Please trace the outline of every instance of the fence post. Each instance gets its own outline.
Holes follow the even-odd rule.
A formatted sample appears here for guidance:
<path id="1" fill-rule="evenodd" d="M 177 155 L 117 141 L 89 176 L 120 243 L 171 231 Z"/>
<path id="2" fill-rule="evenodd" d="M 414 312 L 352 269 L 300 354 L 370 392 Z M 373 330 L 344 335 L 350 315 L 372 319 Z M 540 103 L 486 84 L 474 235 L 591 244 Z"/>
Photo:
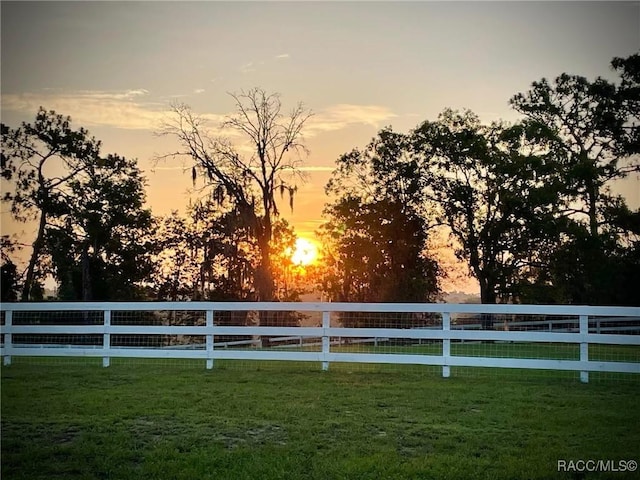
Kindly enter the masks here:
<path id="1" fill-rule="evenodd" d="M 326 311 L 322 313 L 322 323 L 323 331 L 322 344 L 322 348 L 323 358 L 327 359 L 330 352 L 330 337 L 328 331 L 330 327 L 330 312 Z M 322 371 L 328 371 L 329 367 L 329 361 L 325 360 L 322 364 Z"/>
<path id="2" fill-rule="evenodd" d="M 106 309 L 103 313 L 104 332 L 103 337 L 103 348 L 105 352 L 105 356 L 103 356 L 103 367 L 110 367 L 110 358 L 108 352 L 110 349 L 110 333 L 111 319 L 111 311 Z"/>
<path id="3" fill-rule="evenodd" d="M 445 334 L 445 338 L 443 338 L 443 347 L 442 352 L 444 363 L 442 370 L 442 374 L 443 378 L 450 378 L 450 366 L 448 365 L 449 361 L 450 353 L 450 337 L 448 332 L 450 332 L 450 313 L 446 312 L 442 312 L 442 329 Z"/>
<path id="4" fill-rule="evenodd" d="M 211 332 L 206 334 L 206 354 L 207 358 L 206 363 L 206 369 L 212 369 L 214 361 L 213 357 L 214 343 L 213 327 L 214 325 L 214 314 L 213 310 L 206 310 L 206 322 L 207 332 Z"/>
<path id="5" fill-rule="evenodd" d="M 587 340 L 588 330 L 588 315 L 580 315 L 579 319 L 580 325 L 580 332 L 583 338 L 580 344 L 580 362 L 586 362 L 589 360 L 588 355 L 588 344 Z M 589 371 L 580 371 L 580 379 L 582 383 L 589 383 Z"/>
<path id="6" fill-rule="evenodd" d="M 4 347 L 5 353 L 3 361 L 4 366 L 8 366 L 11 365 L 12 336 L 12 333 L 4 333 Z M 5 332 L 11 332 L 12 320 L 12 310 L 7 310 L 5 313 Z"/>

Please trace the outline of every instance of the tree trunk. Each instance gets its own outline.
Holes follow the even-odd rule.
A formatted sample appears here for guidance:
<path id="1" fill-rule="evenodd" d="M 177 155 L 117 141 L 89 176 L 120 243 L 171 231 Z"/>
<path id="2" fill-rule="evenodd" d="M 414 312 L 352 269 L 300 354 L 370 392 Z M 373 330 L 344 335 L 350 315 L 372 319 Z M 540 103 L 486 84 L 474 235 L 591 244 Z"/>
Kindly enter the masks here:
<path id="1" fill-rule="evenodd" d="M 263 302 L 270 302 L 274 300 L 274 284 L 272 276 L 271 267 L 270 262 L 266 262 L 262 261 L 259 265 L 256 272 L 256 288 L 258 296 L 257 300 Z"/>
<path id="2" fill-rule="evenodd" d="M 588 200 L 590 233 L 593 238 L 597 238 L 598 234 L 597 206 L 598 191 L 597 187 L 592 183 L 594 182 L 589 182 L 588 189 Z"/>
<path id="3" fill-rule="evenodd" d="M 497 299 L 496 288 L 495 284 L 491 279 L 487 278 L 487 275 L 483 275 L 483 278 L 479 279 L 480 286 L 481 302 L 483 304 L 497 304 Z"/>
<path id="4" fill-rule="evenodd" d="M 88 251 L 88 245 L 84 244 L 81 256 L 81 268 L 82 276 L 81 274 L 82 286 L 82 301 L 87 302 L 92 300 L 91 281 L 91 275 L 89 258 Z M 83 318 L 84 324 L 89 325 L 91 324 L 91 313 L 88 311 L 83 311 Z"/>
<path id="5" fill-rule="evenodd" d="M 485 278 L 480 280 L 481 294 L 481 304 L 497 304 L 497 298 L 495 290 L 495 287 L 489 279 Z M 493 329 L 493 314 L 482 313 L 480 318 L 482 327 L 480 327 L 484 330 L 489 330 Z"/>
<path id="6" fill-rule="evenodd" d="M 265 216 L 263 220 L 262 225 L 258 232 L 257 239 L 260 252 L 260 262 L 257 268 L 256 275 L 256 288 L 258 295 L 258 301 L 269 302 L 274 300 L 274 286 L 273 275 L 271 269 L 271 251 L 270 247 L 272 230 L 271 221 L 269 217 Z"/>
<path id="7" fill-rule="evenodd" d="M 92 300 L 90 263 L 89 260 L 88 247 L 86 244 L 83 248 L 81 259 L 82 277 L 82 300 L 86 302 Z"/>
<path id="8" fill-rule="evenodd" d="M 21 301 L 28 301 L 30 297 L 33 284 L 35 280 L 35 271 L 38 260 L 44 241 L 44 235 L 46 223 L 46 214 L 42 210 L 40 218 L 37 236 L 33 244 L 33 251 L 28 265 L 25 282 L 22 290 Z"/>
<path id="9" fill-rule="evenodd" d="M 274 283 L 271 268 L 270 248 L 271 234 L 271 225 L 270 220 L 267 216 L 264 220 L 263 226 L 259 233 L 258 242 L 261 258 L 260 262 L 257 268 L 255 278 L 258 297 L 258 301 L 265 302 L 270 302 L 274 300 Z M 276 326 L 277 312 L 268 311 L 259 311 L 259 318 L 260 326 Z M 262 337 L 261 342 L 262 347 L 269 347 L 269 337 Z"/>

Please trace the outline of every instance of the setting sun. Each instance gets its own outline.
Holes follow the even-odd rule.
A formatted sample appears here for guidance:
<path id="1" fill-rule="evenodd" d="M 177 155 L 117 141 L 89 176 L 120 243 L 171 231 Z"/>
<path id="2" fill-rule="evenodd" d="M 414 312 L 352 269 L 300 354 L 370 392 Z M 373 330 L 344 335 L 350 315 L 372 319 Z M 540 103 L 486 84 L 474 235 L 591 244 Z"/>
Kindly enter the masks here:
<path id="1" fill-rule="evenodd" d="M 297 238 L 295 245 L 295 249 L 291 256 L 291 260 L 294 265 L 306 266 L 314 263 L 317 257 L 317 248 L 315 244 L 308 240 L 304 238 Z"/>

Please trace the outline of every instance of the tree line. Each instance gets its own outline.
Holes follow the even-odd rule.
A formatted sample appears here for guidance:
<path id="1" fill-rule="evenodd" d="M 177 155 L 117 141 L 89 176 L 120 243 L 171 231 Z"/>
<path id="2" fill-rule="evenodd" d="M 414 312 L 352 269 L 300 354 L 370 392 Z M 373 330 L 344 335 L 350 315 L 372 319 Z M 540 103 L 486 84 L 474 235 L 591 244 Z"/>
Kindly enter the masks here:
<path id="1" fill-rule="evenodd" d="M 435 121 L 424 121 L 406 135 L 384 128 L 365 149 L 356 149 L 341 156 L 326 190 L 335 200 L 325 209 L 329 219 L 322 229 L 330 245 L 328 261 L 332 270 L 325 277 L 325 287 L 337 300 L 378 301 L 423 301 L 433 299 L 443 274 L 429 249 L 428 234 L 436 228 L 445 228 L 457 244 L 456 255 L 468 265 L 471 275 L 479 281 L 482 303 L 511 302 L 640 305 L 640 210 L 632 211 L 621 196 L 612 193 L 611 183 L 640 171 L 640 55 L 614 59 L 611 66 L 621 79 L 617 84 L 601 78 L 590 81 L 583 76 L 563 74 L 551 82 L 545 79 L 533 83 L 529 91 L 512 96 L 509 103 L 523 118 L 514 125 L 499 121 L 484 125 L 473 112 L 444 110 Z"/>
<path id="2" fill-rule="evenodd" d="M 312 113 L 301 104 L 284 113 L 279 96 L 258 88 L 232 95 L 237 109 L 222 125 L 244 141 L 238 144 L 207 130 L 204 120 L 185 105 L 177 105 L 159 133 L 176 138 L 180 150 L 158 157 L 157 161 L 186 160 L 199 198 L 185 213 L 155 217 L 145 205 L 146 181 L 135 160 L 101 152 L 101 144 L 84 129 L 73 129 L 69 118 L 41 108 L 34 121 L 14 129 L 2 124 L 2 176 L 10 185 L 3 197 L 15 221 L 36 223 L 37 231 L 24 274 L 17 269 L 14 255 L 22 246 L 13 238 L 2 236 L 2 300 L 42 299 L 44 279 L 49 275 L 57 281 L 59 300 L 295 300 L 311 280 L 333 301 L 386 302 L 436 301 L 445 274 L 430 244 L 434 231 L 444 230 L 454 242 L 456 255 L 468 265 L 469 273 L 479 281 L 482 303 L 510 302 L 639 305 L 637 287 L 640 283 L 640 210 L 633 210 L 611 190 L 612 183 L 640 171 L 640 54 L 611 62 L 618 82 L 564 74 L 551 81 L 541 78 L 527 91 L 513 96 L 509 103 L 523 118 L 515 123 L 484 123 L 471 111 L 444 110 L 435 120 L 424 121 L 406 134 L 383 128 L 367 146 L 341 155 L 326 188 L 325 222 L 318 232 L 323 244 L 323 262 L 305 267 L 290 264 L 296 232 L 279 215 L 283 208 L 293 209 L 303 175 L 299 168 L 308 154 L 302 133 Z M 276 320 L 264 317 L 263 325 Z"/>

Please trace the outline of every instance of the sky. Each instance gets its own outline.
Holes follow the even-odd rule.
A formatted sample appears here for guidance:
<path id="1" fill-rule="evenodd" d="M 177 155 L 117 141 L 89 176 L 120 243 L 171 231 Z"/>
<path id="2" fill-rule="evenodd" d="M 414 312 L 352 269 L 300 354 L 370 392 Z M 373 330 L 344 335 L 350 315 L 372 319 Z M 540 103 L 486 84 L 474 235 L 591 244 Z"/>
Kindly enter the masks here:
<path id="1" fill-rule="evenodd" d="M 640 2 L 168 2 L 1 2 L 1 122 L 13 126 L 33 119 L 39 105 L 72 117 L 73 125 L 85 127 L 103 143 L 103 151 L 137 159 L 148 180 L 147 202 L 157 216 L 184 209 L 189 200 L 191 181 L 179 161 L 158 163 L 152 158 L 176 148 L 170 139 L 154 136 L 173 102 L 182 102 L 211 119 L 211 127 L 234 110 L 230 93 L 257 87 L 280 93 L 285 109 L 301 102 L 315 113 L 305 129 L 305 141 L 311 152 L 305 163 L 309 181 L 301 185 L 292 215 L 285 207 L 282 213 L 301 236 L 313 238 L 326 198 L 323 190 L 336 160 L 341 154 L 366 145 L 384 125 L 405 133 L 424 120 L 434 120 L 444 108 L 471 109 L 487 122 L 499 119 L 515 121 L 520 117 L 507 105 L 511 95 L 526 91 L 533 81 L 565 73 L 616 79 L 608 64 L 614 56 L 624 57 L 640 51 Z M 634 176 L 617 187 L 632 207 L 640 207 L 640 177 Z M 2 231 L 6 233 L 25 231 L 26 226 L 14 224 L 3 208 Z"/>

